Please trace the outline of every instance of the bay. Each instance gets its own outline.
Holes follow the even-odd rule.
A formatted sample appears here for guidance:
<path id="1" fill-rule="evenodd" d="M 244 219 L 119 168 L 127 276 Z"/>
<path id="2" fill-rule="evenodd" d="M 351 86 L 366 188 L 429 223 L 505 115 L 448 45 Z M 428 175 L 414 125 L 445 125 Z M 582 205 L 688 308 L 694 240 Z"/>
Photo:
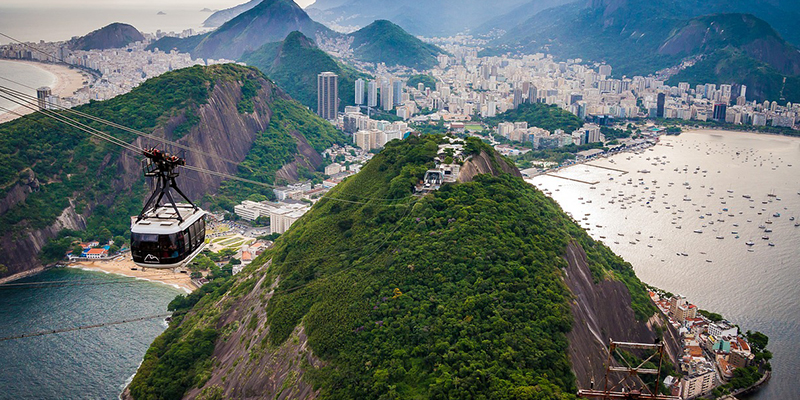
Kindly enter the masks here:
<path id="1" fill-rule="evenodd" d="M 588 231 L 592 237 L 603 242 L 632 264 L 639 278 L 646 283 L 685 296 L 699 307 L 719 313 L 745 329 L 762 331 L 770 337 L 769 349 L 774 353 L 772 381 L 751 397 L 755 399 L 789 399 L 798 395 L 793 376 L 800 371 L 800 248 L 800 230 L 790 218 L 800 219 L 800 139 L 780 136 L 705 130 L 685 132 L 679 136 L 662 137 L 659 144 L 638 154 L 626 153 L 561 170 L 556 175 L 590 182 L 586 184 L 550 176 L 538 176 L 528 181 L 547 192 Z"/>
<path id="2" fill-rule="evenodd" d="M 0 364 L 4 367 L 0 377 L 0 399 L 116 399 L 136 370 L 150 344 L 168 326 L 162 318 L 26 338 L 0 341 Z M 28 333 L 64 329 L 162 314 L 166 313 L 167 304 L 181 291 L 172 286 L 92 271 L 59 268 L 17 281 L 10 286 L 0 286 L 0 338 Z M 12 286 L 45 281 L 48 287 Z"/>

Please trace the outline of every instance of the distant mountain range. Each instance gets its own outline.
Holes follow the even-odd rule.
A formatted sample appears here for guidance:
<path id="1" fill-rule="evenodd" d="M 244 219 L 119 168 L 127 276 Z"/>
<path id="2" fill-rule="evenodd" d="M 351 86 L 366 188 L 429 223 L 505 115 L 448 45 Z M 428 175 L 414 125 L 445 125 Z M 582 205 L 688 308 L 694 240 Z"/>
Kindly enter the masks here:
<path id="1" fill-rule="evenodd" d="M 672 0 L 658 0 L 646 2 L 635 2 L 631 0 L 595 0 L 590 2 L 576 2 L 542 11 L 507 31 L 505 35 L 491 42 L 488 50 L 483 54 L 497 54 L 509 51 L 527 53 L 543 51 L 561 58 L 578 58 L 593 62 L 609 62 L 614 68 L 615 75 L 647 75 L 661 69 L 671 67 L 690 57 L 697 57 L 703 60 L 680 75 L 691 80 L 712 83 L 743 83 L 752 88 L 749 99 L 780 98 L 781 84 L 760 87 L 758 80 L 762 77 L 782 81 L 784 76 L 790 78 L 800 74 L 800 53 L 765 21 L 752 14 L 719 14 L 696 16 L 697 11 L 716 7 L 723 8 L 729 2 L 719 0 L 695 4 L 694 0 L 679 2 Z M 800 96 L 790 89 L 782 95 Z M 761 72 L 754 75 L 754 69 Z"/>
<path id="2" fill-rule="evenodd" d="M 276 47 L 273 45 L 263 46 L 283 41 L 292 32 L 299 32 L 313 42 L 318 34 L 328 38 L 336 38 L 343 35 L 327 28 L 323 25 L 314 21 L 297 4 L 290 0 L 263 0 L 262 2 L 234 17 L 212 32 L 185 38 L 165 37 L 151 44 L 147 49 L 176 50 L 189 53 L 193 56 L 203 58 L 240 60 L 245 53 L 258 53 Z M 389 66 L 404 66 L 417 69 L 426 69 L 436 64 L 436 56 L 444 52 L 437 47 L 423 42 L 389 21 L 379 20 L 349 35 L 352 40 L 353 55 L 356 60 L 372 63 L 384 63 Z M 252 1 L 240 7 L 252 5 Z M 250 57 L 262 58 L 256 54 Z"/>
<path id="3" fill-rule="evenodd" d="M 73 50 L 100 50 L 112 48 L 121 48 L 126 46 L 131 43 L 144 40 L 144 36 L 134 27 L 128 24 L 120 23 L 113 23 L 94 31 L 86 35 L 69 41 L 68 47 Z"/>
<path id="4" fill-rule="evenodd" d="M 264 0 L 251 0 L 246 3 L 242 4 L 226 9 L 217 11 L 210 15 L 203 23 L 203 27 L 215 28 L 220 26 L 239 15 L 253 8 L 262 2 Z"/>
<path id="5" fill-rule="evenodd" d="M 194 57 L 238 60 L 245 52 L 254 51 L 266 43 L 281 41 L 292 31 L 301 31 L 305 36 L 315 37 L 317 33 L 334 34 L 327 27 L 314 21 L 292 0 L 265 0 L 252 8 L 231 19 L 215 30 L 207 34 L 189 37 L 184 39 L 170 38 L 165 38 L 151 44 L 150 48 L 158 48 L 164 50 L 174 49 L 191 53 Z"/>
<path id="6" fill-rule="evenodd" d="M 366 26 L 375 20 L 386 19 L 394 22 L 415 35 L 436 36 L 445 36 L 467 31 L 484 23 L 487 19 L 504 14 L 525 3 L 525 0 L 497 0 L 493 1 L 477 0 L 432 0 L 428 1 L 408 0 L 321 0 L 309 6 L 307 10 L 314 19 L 329 24 L 333 23 L 345 26 Z"/>
<path id="7" fill-rule="evenodd" d="M 249 65 L 257 67 L 268 76 L 294 99 L 312 109 L 316 109 L 317 101 L 317 75 L 322 72 L 329 71 L 338 74 L 339 96 L 342 106 L 353 105 L 355 80 L 359 78 L 370 79 L 371 77 L 337 61 L 316 46 L 313 41 L 299 32 L 295 31 L 289 34 L 286 39 L 280 42 L 268 43 L 253 52 L 247 53 L 240 59 Z"/>

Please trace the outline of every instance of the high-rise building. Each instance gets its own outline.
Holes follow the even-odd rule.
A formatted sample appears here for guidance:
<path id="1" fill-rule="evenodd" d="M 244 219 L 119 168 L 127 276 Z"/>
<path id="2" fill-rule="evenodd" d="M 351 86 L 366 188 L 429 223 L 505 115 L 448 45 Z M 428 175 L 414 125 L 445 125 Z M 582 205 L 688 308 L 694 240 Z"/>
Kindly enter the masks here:
<path id="1" fill-rule="evenodd" d="M 324 119 L 329 120 L 334 120 L 337 118 L 338 104 L 338 77 L 335 73 L 329 72 L 323 72 L 318 75 L 318 103 L 317 114 Z"/>
<path id="2" fill-rule="evenodd" d="M 378 104 L 377 86 L 377 82 L 375 81 L 370 81 L 368 84 L 368 107 L 376 107 Z"/>
<path id="3" fill-rule="evenodd" d="M 38 106 L 40 110 L 44 110 L 49 108 L 47 99 L 51 94 L 51 87 L 44 86 L 37 89 L 37 94 Z"/>
<path id="4" fill-rule="evenodd" d="M 402 103 L 402 98 L 404 85 L 403 81 L 399 80 L 395 80 L 392 84 L 393 88 L 393 101 L 395 106 L 403 104 Z"/>
<path id="5" fill-rule="evenodd" d="M 665 107 L 666 95 L 665 93 L 658 93 L 657 98 L 657 104 L 656 117 L 659 118 L 664 118 L 664 111 Z"/>
<path id="6" fill-rule="evenodd" d="M 610 77 L 612 73 L 612 67 L 609 65 L 604 64 L 600 66 L 598 71 L 600 76 L 605 77 Z"/>
<path id="7" fill-rule="evenodd" d="M 389 80 L 383 80 L 381 86 L 381 95 L 380 93 L 381 101 L 381 108 L 386 111 L 391 111 L 394 107 L 393 86 Z"/>
<path id="8" fill-rule="evenodd" d="M 528 93 L 527 102 L 530 103 L 536 103 L 537 101 L 538 92 L 537 88 L 533 85 L 531 84 L 528 89 Z"/>
<path id="9" fill-rule="evenodd" d="M 718 103 L 714 105 L 713 112 L 713 116 L 712 118 L 716 121 L 726 122 L 727 107 L 727 105 L 723 103 Z"/>
<path id="10" fill-rule="evenodd" d="M 518 108 L 521 103 L 522 105 L 522 89 L 518 88 L 515 88 L 513 92 L 513 108 L 516 109 Z"/>
<path id="11" fill-rule="evenodd" d="M 359 105 L 359 106 L 364 104 L 365 85 L 365 81 L 360 78 L 356 80 L 355 85 L 355 99 L 354 104 Z"/>

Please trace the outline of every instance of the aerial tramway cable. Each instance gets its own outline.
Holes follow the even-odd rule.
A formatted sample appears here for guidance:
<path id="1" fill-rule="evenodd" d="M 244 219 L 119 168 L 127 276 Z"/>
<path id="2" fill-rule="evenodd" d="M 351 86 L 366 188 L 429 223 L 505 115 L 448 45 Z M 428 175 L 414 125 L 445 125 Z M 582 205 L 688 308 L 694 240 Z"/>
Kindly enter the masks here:
<path id="1" fill-rule="evenodd" d="M 50 110 L 40 110 L 44 115 L 71 126 L 82 131 L 127 149 L 140 153 L 143 149 L 130 144 L 112 135 Z M 218 177 L 273 189 L 277 186 L 216 171 L 190 165 L 182 165 L 184 169 Z M 32 110 L 37 111 L 36 108 L 21 98 L 22 95 L 13 94 L 9 95 L 8 91 L 20 93 L 4 86 L 0 85 L 0 96 L 14 103 L 25 107 Z M 349 195 L 345 195 L 345 197 L 353 197 L 367 201 L 396 202 L 410 199 L 414 196 L 408 196 L 394 199 L 378 198 Z M 319 200 L 329 200 L 355 204 L 369 204 L 365 202 L 325 196 Z M 387 206 L 402 207 L 407 206 L 411 203 L 400 203 L 398 204 L 386 204 L 381 206 Z"/>
<path id="2" fill-rule="evenodd" d="M 0 342 L 17 339 L 49 335 L 67 332 L 97 328 L 108 326 L 124 324 L 149 320 L 154 319 L 170 317 L 172 315 L 168 313 L 166 314 L 162 314 L 140 317 L 128 319 L 81 326 L 61 329 L 40 331 L 4 337 L 0 337 Z"/>

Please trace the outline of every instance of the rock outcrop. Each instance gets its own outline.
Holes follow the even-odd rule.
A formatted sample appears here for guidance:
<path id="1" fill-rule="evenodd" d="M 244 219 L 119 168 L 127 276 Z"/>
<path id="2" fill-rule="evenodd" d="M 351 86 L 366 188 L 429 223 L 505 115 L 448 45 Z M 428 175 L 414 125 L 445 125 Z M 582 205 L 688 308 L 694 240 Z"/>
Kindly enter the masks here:
<path id="1" fill-rule="evenodd" d="M 517 168 L 505 160 L 502 156 L 495 152 L 493 156 L 488 155 L 485 150 L 480 153 L 472 157 L 463 164 L 459 172 L 458 181 L 463 182 L 468 182 L 473 180 L 475 176 L 482 174 L 500 175 L 500 173 L 507 173 L 517 177 L 523 177 Z"/>
<path id="2" fill-rule="evenodd" d="M 668 327 L 664 335 L 667 352 L 674 364 L 679 347 L 677 332 L 668 324 L 662 324 L 660 316 L 654 316 L 647 322 L 637 321 L 631 306 L 631 296 L 625 284 L 621 281 L 607 280 L 595 282 L 589 268 L 586 254 L 581 246 L 573 242 L 568 245 L 566 256 L 568 266 L 564 271 L 565 281 L 574 297 L 571 307 L 573 322 L 572 330 L 567 334 L 569 342 L 569 355 L 579 388 L 588 389 L 592 380 L 598 384 L 604 381 L 605 369 L 608 358 L 608 347 L 610 339 L 623 342 L 654 343 L 659 339 L 655 326 L 657 324 Z"/>

